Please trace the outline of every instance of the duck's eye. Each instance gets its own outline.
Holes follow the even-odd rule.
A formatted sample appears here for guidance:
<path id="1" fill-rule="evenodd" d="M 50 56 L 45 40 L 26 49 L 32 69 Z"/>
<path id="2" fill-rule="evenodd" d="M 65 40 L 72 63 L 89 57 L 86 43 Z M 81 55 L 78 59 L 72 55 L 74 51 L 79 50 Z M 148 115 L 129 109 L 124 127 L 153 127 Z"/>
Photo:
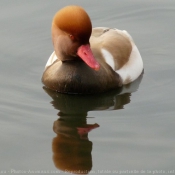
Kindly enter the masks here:
<path id="1" fill-rule="evenodd" d="M 74 36 L 70 34 L 69 36 L 71 40 L 75 40 L 75 37 Z"/>

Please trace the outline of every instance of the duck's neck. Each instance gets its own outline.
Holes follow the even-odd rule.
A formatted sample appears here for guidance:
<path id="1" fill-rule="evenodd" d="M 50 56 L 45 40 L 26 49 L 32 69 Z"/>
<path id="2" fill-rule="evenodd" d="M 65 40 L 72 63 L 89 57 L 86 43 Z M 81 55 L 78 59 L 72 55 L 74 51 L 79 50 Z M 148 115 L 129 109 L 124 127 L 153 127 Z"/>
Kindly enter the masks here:
<path id="1" fill-rule="evenodd" d="M 76 55 L 67 55 L 66 53 L 62 53 L 58 52 L 55 51 L 57 58 L 61 60 L 62 62 L 73 61 L 77 61 L 82 60 Z"/>

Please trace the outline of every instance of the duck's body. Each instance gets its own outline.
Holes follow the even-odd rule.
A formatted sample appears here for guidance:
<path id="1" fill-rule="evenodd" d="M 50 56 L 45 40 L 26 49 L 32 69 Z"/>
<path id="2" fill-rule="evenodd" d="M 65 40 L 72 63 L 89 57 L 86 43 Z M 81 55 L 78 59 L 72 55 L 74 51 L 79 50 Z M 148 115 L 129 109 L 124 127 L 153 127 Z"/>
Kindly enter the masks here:
<path id="1" fill-rule="evenodd" d="M 68 6 L 57 13 L 53 21 L 52 28 L 52 36 L 55 50 L 50 57 L 46 65 L 42 80 L 46 87 L 64 93 L 73 93 L 84 94 L 104 92 L 132 82 L 137 79 L 143 70 L 143 63 L 139 52 L 130 35 L 125 31 L 103 27 L 92 28 L 90 20 L 85 11 L 81 7 L 73 6 Z M 81 19 L 80 22 L 73 23 L 66 25 L 68 23 L 61 21 L 64 15 L 65 18 L 77 18 L 77 22 L 79 19 L 77 16 L 81 16 L 85 15 L 85 19 Z M 70 16 L 66 16 L 67 12 L 72 13 Z M 89 45 L 89 40 L 90 42 L 90 48 Z"/>

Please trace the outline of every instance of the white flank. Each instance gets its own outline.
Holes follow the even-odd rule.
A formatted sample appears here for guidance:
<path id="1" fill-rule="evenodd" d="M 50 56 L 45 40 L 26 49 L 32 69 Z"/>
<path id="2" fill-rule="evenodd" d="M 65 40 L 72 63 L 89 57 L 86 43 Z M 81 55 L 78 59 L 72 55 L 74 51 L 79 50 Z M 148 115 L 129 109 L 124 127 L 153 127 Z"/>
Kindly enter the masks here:
<path id="1" fill-rule="evenodd" d="M 57 58 L 57 57 L 54 51 L 49 58 L 45 66 L 45 69 L 49 66 L 53 64 L 53 63 Z"/>
<path id="2" fill-rule="evenodd" d="M 142 72 L 143 70 L 143 62 L 140 54 L 138 49 L 136 45 L 131 41 L 132 46 L 132 50 L 129 60 L 123 67 L 116 71 L 121 77 L 123 81 L 123 84 L 127 84 L 137 79 Z M 128 83 L 128 77 L 130 81 Z"/>
<path id="3" fill-rule="evenodd" d="M 101 51 L 106 62 L 109 66 L 111 66 L 112 69 L 115 70 L 115 65 L 113 56 L 110 54 L 110 52 L 103 48 L 102 47 Z"/>

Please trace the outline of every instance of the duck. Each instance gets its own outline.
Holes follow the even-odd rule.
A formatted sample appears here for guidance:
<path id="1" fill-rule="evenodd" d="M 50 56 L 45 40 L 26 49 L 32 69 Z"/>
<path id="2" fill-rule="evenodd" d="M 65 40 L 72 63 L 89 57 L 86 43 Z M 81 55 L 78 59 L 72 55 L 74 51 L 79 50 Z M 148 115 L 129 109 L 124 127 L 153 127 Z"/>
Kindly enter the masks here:
<path id="1" fill-rule="evenodd" d="M 47 62 L 42 77 L 42 81 L 45 87 L 61 93 L 72 94 L 94 94 L 101 93 L 120 88 L 136 80 L 143 72 L 143 61 L 141 55 L 130 34 L 126 31 L 108 27 L 98 27 L 92 28 L 91 19 L 83 7 L 75 5 L 71 5 L 62 8 L 57 12 L 53 18 L 51 30 L 54 50 Z"/>

